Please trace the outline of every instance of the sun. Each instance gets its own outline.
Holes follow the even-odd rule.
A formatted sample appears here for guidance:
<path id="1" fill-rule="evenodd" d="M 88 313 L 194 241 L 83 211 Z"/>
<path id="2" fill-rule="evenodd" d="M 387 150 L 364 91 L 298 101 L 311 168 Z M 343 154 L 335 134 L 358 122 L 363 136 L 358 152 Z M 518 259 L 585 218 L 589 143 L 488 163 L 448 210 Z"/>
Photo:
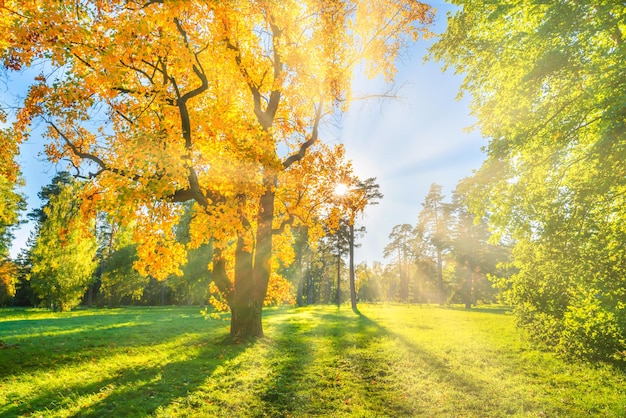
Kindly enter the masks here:
<path id="1" fill-rule="evenodd" d="M 340 183 L 336 185 L 334 189 L 334 194 L 337 196 L 343 196 L 347 193 L 349 188 L 348 187 L 346 184 Z"/>

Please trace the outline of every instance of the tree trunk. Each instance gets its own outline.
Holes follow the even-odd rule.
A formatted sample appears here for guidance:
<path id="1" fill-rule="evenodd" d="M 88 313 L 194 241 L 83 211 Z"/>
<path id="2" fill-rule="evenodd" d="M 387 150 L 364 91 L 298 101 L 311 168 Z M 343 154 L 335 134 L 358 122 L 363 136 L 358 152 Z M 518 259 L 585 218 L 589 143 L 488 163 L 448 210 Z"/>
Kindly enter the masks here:
<path id="1" fill-rule="evenodd" d="M 262 303 L 251 302 L 247 304 L 245 302 L 241 303 L 239 301 L 231 305 L 231 325 L 230 336 L 235 340 L 241 340 L 251 338 L 259 338 L 263 337 L 262 318 Z"/>
<path id="2" fill-rule="evenodd" d="M 308 239 L 308 229 L 305 225 L 299 228 L 298 238 L 296 242 L 297 247 L 295 266 L 296 264 L 297 280 L 297 294 L 296 301 L 298 306 L 304 306 L 304 289 L 305 285 L 304 280 L 304 273 L 303 268 L 304 260 L 308 251 L 307 243 Z"/>
<path id="3" fill-rule="evenodd" d="M 273 191 L 277 181 L 276 176 L 268 175 L 265 179 L 266 191 L 260 198 L 258 215 L 257 219 L 256 244 L 254 255 L 245 249 L 243 237 L 238 239 L 235 257 L 235 279 L 233 293 L 230 304 L 231 312 L 231 337 L 238 340 L 250 338 L 263 338 L 262 319 L 262 309 L 268 287 L 271 267 L 272 243 L 272 225 L 274 214 L 274 203 L 275 195 Z"/>
<path id="4" fill-rule="evenodd" d="M 341 303 L 341 285 L 340 287 L 341 279 L 341 251 L 339 235 L 339 230 L 337 233 L 337 293 L 336 297 L 337 301 L 337 306 L 340 307 Z"/>
<path id="5" fill-rule="evenodd" d="M 304 304 L 303 300 L 304 288 L 304 277 L 302 265 L 302 255 L 301 253 L 297 255 L 296 261 L 297 283 L 298 283 L 297 290 L 297 295 L 296 300 L 297 306 L 303 306 Z"/>
<path id="6" fill-rule="evenodd" d="M 90 309 L 92 307 L 93 303 L 93 288 L 94 284 L 92 283 L 91 283 L 88 288 L 87 297 L 87 305 Z"/>
<path id="7" fill-rule="evenodd" d="M 445 295 L 443 283 L 443 269 L 442 252 L 438 248 L 437 253 L 437 270 L 438 282 L 439 304 L 441 306 L 443 306 L 445 301 Z"/>
<path id="8" fill-rule="evenodd" d="M 466 283 L 466 297 L 465 308 L 467 309 L 471 309 L 472 297 L 473 274 L 473 272 L 468 262 L 466 265 L 467 272 Z"/>
<path id="9" fill-rule="evenodd" d="M 350 223 L 349 230 L 350 235 L 349 238 L 349 279 L 351 302 L 351 307 L 353 311 L 357 311 L 356 291 L 355 280 L 354 255 L 354 225 Z"/>

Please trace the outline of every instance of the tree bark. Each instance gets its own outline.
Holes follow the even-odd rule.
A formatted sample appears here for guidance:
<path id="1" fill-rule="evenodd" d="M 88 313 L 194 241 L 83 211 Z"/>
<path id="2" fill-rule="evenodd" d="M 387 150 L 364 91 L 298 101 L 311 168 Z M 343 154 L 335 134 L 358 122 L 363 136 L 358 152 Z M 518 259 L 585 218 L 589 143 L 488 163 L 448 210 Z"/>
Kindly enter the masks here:
<path id="1" fill-rule="evenodd" d="M 233 340 L 244 340 L 250 338 L 259 338 L 263 337 L 262 318 L 262 303 L 239 301 L 231 305 L 231 326 L 230 335 Z"/>
<path id="2" fill-rule="evenodd" d="M 299 246 L 296 257 L 297 283 L 298 281 L 297 290 L 297 295 L 296 300 L 297 306 L 304 306 L 304 281 L 303 260 L 305 256 L 306 248 L 306 240 L 308 236 L 308 232 L 306 227 L 301 228 L 301 234 L 304 234 L 304 239 L 299 234 Z"/>
<path id="3" fill-rule="evenodd" d="M 274 214 L 274 208 L 276 176 L 270 175 L 265 178 L 266 192 L 260 197 L 258 215 L 257 219 L 256 244 L 254 255 L 245 249 L 244 240 L 240 236 L 238 240 L 235 257 L 235 280 L 232 299 L 230 303 L 231 313 L 231 338 L 238 340 L 252 338 L 260 338 L 264 336 L 262 325 L 262 309 L 269 282 L 271 264 L 272 244 L 272 225 Z"/>

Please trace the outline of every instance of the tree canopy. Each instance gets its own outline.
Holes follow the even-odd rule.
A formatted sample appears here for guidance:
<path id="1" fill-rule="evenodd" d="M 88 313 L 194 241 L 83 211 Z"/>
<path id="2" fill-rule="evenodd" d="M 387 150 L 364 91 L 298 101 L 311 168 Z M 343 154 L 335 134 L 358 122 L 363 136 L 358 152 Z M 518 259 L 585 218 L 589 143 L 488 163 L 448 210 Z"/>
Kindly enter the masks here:
<path id="1" fill-rule="evenodd" d="M 38 233 L 30 253 L 32 267 L 29 279 L 32 287 L 47 306 L 55 310 L 66 311 L 78 305 L 88 286 L 93 280 L 93 274 L 97 265 L 96 258 L 97 243 L 95 236 L 95 219 L 86 219 L 82 215 L 82 202 L 77 197 L 84 185 L 76 181 L 71 181 L 70 184 L 58 184 L 59 192 L 51 196 L 49 201 L 42 211 L 47 215 L 38 227 Z"/>
<path id="2" fill-rule="evenodd" d="M 302 182 L 294 168 L 302 161 L 323 154 L 338 152 L 319 141 L 322 118 L 350 106 L 352 73 L 361 65 L 370 77 L 381 75 L 390 81 L 395 73 L 394 59 L 404 46 L 426 33 L 432 17 L 429 5 L 395 0 L 345 1 L 236 1 L 202 2 L 126 1 L 24 2 L 5 0 L 0 29 L 9 35 L 1 55 L 7 69 L 17 70 L 43 59 L 51 69 L 39 75 L 28 93 L 14 127 L 18 142 L 23 140 L 33 119 L 43 120 L 47 126 L 47 152 L 52 161 L 69 160 L 78 175 L 92 180 L 84 195 L 121 220 L 137 218 L 137 267 L 141 274 L 163 279 L 178 270 L 187 252 L 175 240 L 174 226 L 182 210 L 180 202 L 193 200 L 196 204 L 190 230 L 192 247 L 213 240 L 212 277 L 232 310 L 231 334 L 236 338 L 262 335 L 261 308 L 269 283 L 272 260 L 272 237 L 294 221 L 291 210 L 302 202 L 292 201 L 286 191 Z M 338 166 L 324 167 L 329 174 L 345 163 L 339 159 Z"/>
<path id="3" fill-rule="evenodd" d="M 503 238 L 515 243 L 514 263 L 519 272 L 511 278 L 511 300 L 517 304 L 523 323 L 563 352 L 586 357 L 623 358 L 626 351 L 626 280 L 626 164 L 626 92 L 624 32 L 626 28 L 626 9 L 622 3 L 593 4 L 560 0 L 546 3 L 523 1 L 510 4 L 462 1 L 462 8 L 451 17 L 447 31 L 431 51 L 433 57 L 464 76 L 462 91 L 471 94 L 473 111 L 483 136 L 490 138 L 486 161 L 473 179 L 471 200 L 477 213 L 489 216 L 491 227 Z"/>

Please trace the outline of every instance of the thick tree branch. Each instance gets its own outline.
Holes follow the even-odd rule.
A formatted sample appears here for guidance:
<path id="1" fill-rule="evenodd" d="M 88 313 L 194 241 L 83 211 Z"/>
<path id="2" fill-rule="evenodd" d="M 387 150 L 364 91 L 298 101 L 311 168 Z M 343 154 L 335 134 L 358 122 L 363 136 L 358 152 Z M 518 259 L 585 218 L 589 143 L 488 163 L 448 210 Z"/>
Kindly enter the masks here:
<path id="1" fill-rule="evenodd" d="M 253 97 L 254 107 L 254 112 L 263 129 L 267 131 L 271 128 L 280 103 L 281 97 L 280 89 L 274 88 L 270 93 L 266 108 L 263 110 L 261 89 L 261 84 L 253 81 L 252 78 L 242 63 L 241 51 L 238 45 L 233 44 L 229 38 L 225 36 L 226 47 L 235 52 L 235 61 Z M 275 85 L 281 77 L 283 70 L 283 65 L 278 48 L 278 40 L 283 32 L 270 20 L 270 25 L 272 32 L 273 54 L 273 81 Z"/>
<path id="2" fill-rule="evenodd" d="M 102 159 L 92 154 L 81 151 L 52 121 L 46 121 L 57 133 L 63 140 L 74 155 L 84 160 L 90 161 L 96 164 L 100 168 L 96 172 L 82 177 L 89 178 L 94 178 L 106 171 L 116 174 L 134 181 L 138 181 L 147 177 L 129 173 L 124 170 L 108 166 Z M 168 196 L 163 196 L 173 202 L 182 202 L 194 200 L 204 208 L 209 207 L 210 203 L 209 199 L 213 202 L 219 202 L 224 200 L 219 194 L 206 194 L 201 190 L 197 176 L 192 166 L 188 169 L 190 173 L 188 179 L 189 183 L 189 187 L 184 189 L 178 189 Z M 153 178 L 160 178 L 156 174 Z"/>
<path id="3" fill-rule="evenodd" d="M 272 229 L 272 234 L 277 235 L 279 235 L 283 233 L 287 225 L 292 225 L 295 219 L 294 215 L 293 214 L 289 214 L 288 218 L 283 220 L 281 223 L 281 225 L 277 228 Z"/>
<path id="4" fill-rule="evenodd" d="M 88 153 L 82 152 L 53 122 L 49 120 L 46 120 L 46 123 L 48 123 L 64 141 L 68 147 L 69 147 L 73 154 L 84 160 L 88 160 L 96 164 L 101 169 L 95 174 L 89 177 L 94 177 L 101 173 L 101 172 L 109 169 L 103 160 L 96 156 Z"/>
<path id="5" fill-rule="evenodd" d="M 299 151 L 297 153 L 290 156 L 283 162 L 283 167 L 286 168 L 290 167 L 294 163 L 300 161 L 305 155 L 308 148 L 314 144 L 317 141 L 319 132 L 319 125 L 322 115 L 323 101 L 317 106 L 316 111 L 315 120 L 310 138 L 308 140 L 301 144 Z"/>

